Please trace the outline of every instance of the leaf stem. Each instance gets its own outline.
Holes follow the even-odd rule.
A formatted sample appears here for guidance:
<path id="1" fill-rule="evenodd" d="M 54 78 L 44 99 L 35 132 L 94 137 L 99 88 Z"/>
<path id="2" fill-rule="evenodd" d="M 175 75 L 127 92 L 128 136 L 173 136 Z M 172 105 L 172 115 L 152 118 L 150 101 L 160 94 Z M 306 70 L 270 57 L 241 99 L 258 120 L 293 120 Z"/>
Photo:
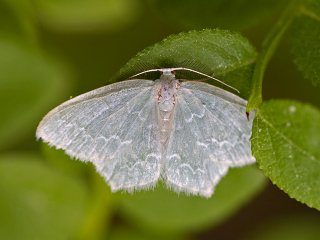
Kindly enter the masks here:
<path id="1" fill-rule="evenodd" d="M 284 11 L 274 26 L 270 31 L 265 39 L 262 44 L 262 49 L 257 59 L 253 74 L 252 90 L 249 99 L 247 107 L 248 112 L 252 110 L 257 108 L 262 102 L 262 86 L 264 73 L 266 68 L 269 61 L 273 55 L 283 35 L 287 29 L 289 27 L 297 12 L 297 0 L 293 0 Z"/>

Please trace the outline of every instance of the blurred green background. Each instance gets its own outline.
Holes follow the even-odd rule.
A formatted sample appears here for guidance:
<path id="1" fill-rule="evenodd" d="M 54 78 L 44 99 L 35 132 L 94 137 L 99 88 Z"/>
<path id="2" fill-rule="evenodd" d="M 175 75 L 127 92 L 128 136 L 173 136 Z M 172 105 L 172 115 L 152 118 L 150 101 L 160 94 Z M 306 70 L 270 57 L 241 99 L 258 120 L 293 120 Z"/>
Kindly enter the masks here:
<path id="1" fill-rule="evenodd" d="M 70 159 L 61 152 L 35 140 L 35 128 L 45 113 L 68 98 L 107 84 L 125 63 L 138 52 L 172 34 L 193 29 L 214 28 L 229 29 L 239 31 L 253 43 L 259 51 L 261 43 L 289 1 L 263 0 L 174 1 L 144 0 L 0 0 L 0 217 L 0 239 L 175 239 L 320 239 L 320 216 L 319 212 L 293 200 L 269 182 L 255 166 L 232 170 L 222 181 L 212 198 L 204 199 L 177 194 L 165 189 L 160 183 L 154 191 L 145 191 L 132 194 L 120 193 L 112 194 L 104 181 L 95 171 L 93 166 Z M 264 83 L 264 98 L 289 98 L 307 102 L 320 107 L 319 88 L 303 78 L 302 74 L 296 68 L 285 36 L 268 67 Z"/>

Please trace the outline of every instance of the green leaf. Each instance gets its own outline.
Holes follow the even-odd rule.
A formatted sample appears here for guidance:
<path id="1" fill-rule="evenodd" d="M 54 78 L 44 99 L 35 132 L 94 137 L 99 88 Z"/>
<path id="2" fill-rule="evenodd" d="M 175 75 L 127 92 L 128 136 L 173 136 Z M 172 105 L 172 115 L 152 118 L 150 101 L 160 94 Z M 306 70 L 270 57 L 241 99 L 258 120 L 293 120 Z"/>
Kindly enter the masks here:
<path id="1" fill-rule="evenodd" d="M 19 239 L 32 240 L 42 239 L 51 240 L 73 239 L 81 225 L 86 214 L 87 200 L 87 191 L 81 182 L 55 171 L 43 164 L 37 156 L 25 154 L 8 154 L 0 156 L 0 190 L 1 194 L 0 203 L 0 239 L 21 240 Z"/>
<path id="2" fill-rule="evenodd" d="M 126 64 L 120 71 L 120 75 L 119 79 L 123 80 L 143 71 L 150 69 L 172 67 L 184 67 L 199 71 L 206 74 L 218 76 L 227 83 L 240 90 L 242 96 L 247 96 L 250 91 L 250 84 L 252 65 L 255 60 L 256 54 L 255 50 L 248 40 L 243 37 L 239 34 L 217 29 L 208 29 L 200 31 L 193 31 L 172 35 L 160 42 L 146 49 L 139 53 Z M 197 78 L 203 78 L 203 76 L 196 75 L 185 72 L 179 71 L 177 77 L 190 79 Z"/>
<path id="3" fill-rule="evenodd" d="M 223 178 L 221 182 L 218 186 L 215 193 L 210 199 L 206 199 L 194 196 L 179 195 L 169 190 L 159 186 L 154 191 L 138 192 L 131 195 L 125 194 L 121 194 L 122 204 L 121 212 L 139 226 L 143 226 L 148 229 L 156 230 L 160 232 L 178 232 L 199 230 L 209 226 L 217 225 L 237 211 L 242 206 L 247 202 L 265 186 L 265 177 L 253 165 L 239 169 L 231 169 L 227 176 Z"/>
<path id="4" fill-rule="evenodd" d="M 314 85 L 320 85 L 320 43 L 319 39 L 320 33 L 320 2 L 316 0 L 308 0 L 303 2 L 305 4 L 300 6 L 300 12 L 303 14 L 295 20 L 292 29 L 291 38 L 292 50 L 294 57 L 294 61 L 298 67 L 298 69 L 303 72 L 306 79 L 311 80 Z"/>
<path id="5" fill-rule="evenodd" d="M 263 20 L 274 15 L 287 4 L 290 0 L 258 0 L 254 1 L 250 0 L 217 0 L 213 1 L 209 0 L 201 1 L 201 3 L 197 4 L 192 0 L 185 0 L 182 2 L 178 0 L 149 0 L 152 4 L 154 9 L 172 24 L 177 24 L 186 29 L 195 28 L 201 29 L 211 27 L 221 27 L 229 29 L 239 29 L 248 28 L 254 25 L 256 25 Z"/>
<path id="6" fill-rule="evenodd" d="M 300 239 L 309 240 L 318 240 L 320 235 L 319 223 L 320 221 L 319 215 L 315 216 L 311 215 L 307 215 L 289 214 L 290 215 L 281 216 L 274 218 L 270 221 L 264 222 L 263 225 L 257 227 L 257 228 L 250 232 L 249 236 L 246 236 L 245 239 L 250 240 L 282 240 L 286 239 L 295 240 L 302 240 Z"/>
<path id="7" fill-rule="evenodd" d="M 88 31 L 103 29 L 117 31 L 121 28 L 128 26 L 138 16 L 140 8 L 140 2 L 137 0 L 84 0 L 80 1 L 72 0 L 35 0 L 34 3 L 36 7 L 36 13 L 41 21 L 48 27 L 56 30 L 69 31 Z"/>
<path id="8" fill-rule="evenodd" d="M 257 110 L 253 128 L 252 143 L 252 149 L 261 169 L 271 180 L 276 185 L 292 197 L 303 203 L 320 210 L 320 116 L 320 112 L 312 106 L 292 101 L 277 101 L 273 100 L 262 104 L 261 108 Z"/>
<path id="9" fill-rule="evenodd" d="M 7 147 L 21 140 L 27 133 L 32 134 L 33 139 L 36 124 L 41 118 L 45 111 L 65 92 L 68 85 L 66 81 L 67 76 L 65 70 L 56 62 L 43 54 L 36 48 L 20 42 L 8 39 L 9 40 L 0 39 L 0 74 L 1 72 L 0 86 L 0 149 Z"/>

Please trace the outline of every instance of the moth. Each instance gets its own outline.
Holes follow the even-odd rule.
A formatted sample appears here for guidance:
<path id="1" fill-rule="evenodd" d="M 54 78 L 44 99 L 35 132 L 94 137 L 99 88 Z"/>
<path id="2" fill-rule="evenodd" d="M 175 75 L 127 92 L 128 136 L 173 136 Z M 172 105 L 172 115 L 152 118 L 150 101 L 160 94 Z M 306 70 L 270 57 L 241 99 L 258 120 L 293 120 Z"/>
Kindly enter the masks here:
<path id="1" fill-rule="evenodd" d="M 142 189 L 151 188 L 161 179 L 170 188 L 177 192 L 185 192 L 189 194 L 210 197 L 219 181 L 227 172 L 230 167 L 238 167 L 253 163 L 255 159 L 251 152 L 250 140 L 254 113 L 246 114 L 246 107 L 247 101 L 228 91 L 203 82 L 176 79 L 175 71 L 185 70 L 195 72 L 224 83 L 212 77 L 188 68 L 166 68 L 149 70 L 142 73 L 158 71 L 162 74 L 158 80 L 132 79 L 108 85 L 83 94 L 65 102 L 51 111 L 43 118 L 38 127 L 36 133 L 37 138 L 58 149 L 62 149 L 70 156 L 85 162 L 92 162 L 98 171 L 110 185 L 112 191 L 123 190 L 132 191 Z"/>

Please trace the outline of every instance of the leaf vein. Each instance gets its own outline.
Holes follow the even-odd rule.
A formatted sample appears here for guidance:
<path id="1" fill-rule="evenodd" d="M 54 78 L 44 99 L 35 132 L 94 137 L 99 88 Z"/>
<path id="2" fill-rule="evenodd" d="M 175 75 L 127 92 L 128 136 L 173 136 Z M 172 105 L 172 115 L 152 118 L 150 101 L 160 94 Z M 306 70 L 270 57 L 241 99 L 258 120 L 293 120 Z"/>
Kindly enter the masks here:
<path id="1" fill-rule="evenodd" d="M 310 160 L 317 162 L 319 165 L 320 163 L 320 159 L 316 159 L 318 158 L 312 154 L 311 154 L 307 151 L 302 148 L 289 138 L 281 132 L 275 128 L 271 122 L 270 122 L 260 114 L 258 113 L 259 116 L 262 122 L 263 122 L 267 125 L 273 130 L 274 130 L 276 134 L 277 134 L 281 137 L 291 145 L 295 148 L 301 153 L 306 156 L 310 158 Z M 271 138 L 270 134 L 269 135 Z"/>

